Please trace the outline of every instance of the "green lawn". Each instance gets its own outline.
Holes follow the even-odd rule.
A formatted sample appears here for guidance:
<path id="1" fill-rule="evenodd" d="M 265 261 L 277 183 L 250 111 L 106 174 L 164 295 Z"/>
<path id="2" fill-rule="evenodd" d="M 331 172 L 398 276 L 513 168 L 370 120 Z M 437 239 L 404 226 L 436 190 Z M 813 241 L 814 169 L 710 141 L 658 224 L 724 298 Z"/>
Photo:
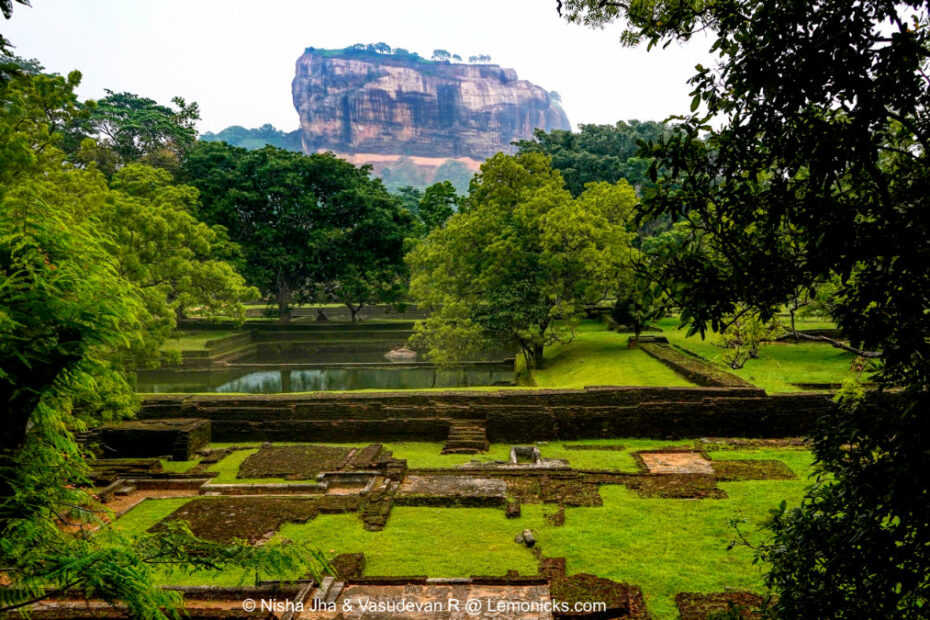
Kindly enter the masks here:
<path id="1" fill-rule="evenodd" d="M 813 458 L 808 450 L 767 447 L 758 449 L 716 450 L 708 452 L 713 460 L 774 459 L 783 461 L 800 477 L 796 480 L 743 481 L 719 483 L 729 498 L 704 500 L 643 498 L 621 486 L 601 487 L 604 506 L 596 508 L 566 508 L 564 527 L 551 526 L 544 517 L 556 509 L 551 505 L 523 505 L 521 519 L 508 520 L 501 509 L 395 507 L 383 532 L 366 532 L 358 514 L 322 515 L 304 524 L 285 524 L 274 538 L 307 542 L 329 555 L 364 551 L 369 575 L 423 575 L 452 577 L 479 574 L 501 575 L 509 569 L 535 575 L 537 562 L 532 553 L 512 540 L 525 527 L 537 532 L 538 547 L 546 557 L 566 556 L 570 573 L 585 572 L 641 586 L 654 618 L 677 618 L 673 595 L 683 591 L 721 591 L 728 588 L 762 591 L 762 570 L 752 564 L 752 553 L 745 548 L 725 549 L 734 536 L 729 520 L 739 517 L 748 521 L 742 529 L 756 542 L 765 534 L 760 529 L 770 510 L 784 500 L 796 505 L 809 481 Z M 690 440 L 672 441 L 619 439 L 543 443 L 539 445 L 543 457 L 568 459 L 573 467 L 633 472 L 637 470 L 631 451 L 694 445 Z M 115 523 L 129 534 L 143 532 L 191 499 L 174 498 L 143 501 Z M 384 445 L 415 467 L 450 467 L 473 458 L 469 455 L 440 455 L 441 443 L 411 442 Z M 203 584 L 234 585 L 255 578 L 233 571 L 224 573 L 165 573 L 161 582 L 183 585 Z M 237 451 L 213 467 L 221 476 L 217 481 L 233 482 L 239 465 L 254 449 Z M 565 450 L 564 444 L 588 445 L 621 444 L 625 450 Z M 495 443 L 481 459 L 505 459 L 510 445 Z"/>
<path id="2" fill-rule="evenodd" d="M 366 556 L 366 575 L 421 575 L 451 577 L 466 577 L 472 575 L 503 575 L 508 570 L 516 570 L 525 575 L 536 575 L 537 561 L 529 549 L 514 542 L 513 537 L 527 527 L 538 530 L 544 526 L 540 511 L 528 511 L 535 514 L 516 520 L 508 520 L 502 509 L 484 508 L 436 508 L 395 506 L 392 511 L 386 527 L 382 532 L 366 531 L 357 514 L 322 515 L 304 524 L 286 523 L 271 542 L 282 538 L 315 544 L 330 557 L 340 553 L 364 552 Z"/>
<path id="3" fill-rule="evenodd" d="M 578 388 L 601 385 L 628 386 L 690 386 L 690 383 L 656 360 L 637 349 L 626 346 L 629 335 L 609 332 L 602 321 L 588 320 L 581 323 L 573 340 L 566 344 L 555 344 L 546 348 L 544 368 L 536 371 L 534 377 L 536 386 L 543 388 Z"/>
<path id="4" fill-rule="evenodd" d="M 294 481 L 281 478 L 237 478 L 239 468 L 245 459 L 258 451 L 258 447 L 243 450 L 236 450 L 215 464 L 208 468 L 208 472 L 213 472 L 217 474 L 212 480 L 212 484 L 239 484 L 262 483 L 285 483 Z M 242 444 L 232 444 L 235 445 L 244 445 Z"/>
<path id="5" fill-rule="evenodd" d="M 129 510 L 115 522 L 114 527 L 128 535 L 140 535 L 157 523 L 194 498 L 190 497 L 179 497 L 181 498 L 146 499 Z"/>
<path id="6" fill-rule="evenodd" d="M 162 346 L 162 350 L 170 351 L 199 350 L 205 349 L 208 341 L 215 340 L 242 333 L 234 330 L 190 330 L 176 335 L 166 340 Z"/>
<path id="7" fill-rule="evenodd" d="M 480 454 L 453 454 L 445 455 L 441 454 L 443 442 L 403 442 L 391 443 L 383 443 L 384 448 L 392 451 L 395 458 L 400 458 L 408 460 L 408 468 L 417 469 L 453 468 L 473 460 L 486 461 L 501 460 L 505 461 L 509 459 L 510 444 L 492 444 L 488 452 Z"/>
<path id="8" fill-rule="evenodd" d="M 542 442 L 538 445 L 543 458 L 566 458 L 572 467 L 579 469 L 593 469 L 632 472 L 638 471 L 631 451 L 694 445 L 692 440 L 672 441 L 645 439 L 600 439 L 592 440 Z M 382 447 L 392 451 L 395 458 L 407 459 L 409 469 L 433 469 L 454 468 L 473 460 L 483 461 L 508 460 L 511 444 L 492 444 L 488 452 L 480 454 L 441 454 L 443 442 L 384 442 Z M 241 463 L 258 449 L 260 442 L 241 442 L 237 443 L 214 443 L 209 446 L 215 448 L 234 446 L 249 446 L 247 450 L 237 450 L 208 469 L 219 474 L 212 481 L 218 483 L 284 482 L 288 480 L 271 478 L 253 479 L 241 479 L 236 477 Z M 622 444 L 626 450 L 572 450 L 564 448 L 564 444 L 577 445 L 587 445 Z M 369 443 L 327 443 L 321 442 L 316 445 L 363 448 Z M 275 442 L 276 447 L 289 444 Z"/>
<path id="9" fill-rule="evenodd" d="M 742 547 L 726 550 L 734 535 L 729 520 L 739 517 L 750 521 L 740 528 L 755 541 L 760 541 L 759 526 L 765 522 L 769 510 L 785 500 L 792 504 L 799 503 L 806 481 L 755 481 L 719 483 L 728 495 L 728 499 L 658 499 L 642 498 L 626 488 L 617 486 L 602 487 L 603 507 L 567 509 L 564 527 L 543 526 L 538 533 L 539 546 L 546 556 L 566 556 L 568 573 L 586 572 L 642 587 L 652 618 L 678 618 L 673 596 L 679 592 L 719 592 L 728 588 L 763 591 L 762 568 L 752 565 L 752 552 Z"/>
<path id="10" fill-rule="evenodd" d="M 622 472 L 636 472 L 640 470 L 631 452 L 673 447 L 692 447 L 694 442 L 690 440 L 673 441 L 645 439 L 599 439 L 597 440 L 558 441 L 547 442 L 539 445 L 540 454 L 544 458 L 559 458 L 568 460 L 570 465 L 575 469 L 606 470 Z M 625 450 L 573 450 L 565 448 L 565 444 L 572 445 L 594 446 L 603 445 L 622 445 Z"/>
<path id="11" fill-rule="evenodd" d="M 185 473 L 187 472 L 198 464 L 200 459 L 185 461 L 174 461 L 163 459 L 161 459 L 162 470 L 167 473 Z"/>
<path id="12" fill-rule="evenodd" d="M 678 318 L 670 317 L 657 322 L 670 343 L 700 356 L 770 393 L 802 391 L 792 383 L 841 383 L 846 379 L 856 377 L 856 372 L 850 369 L 854 355 L 826 344 L 809 342 L 795 343 L 774 343 L 763 345 L 759 351 L 759 359 L 749 359 L 742 369 L 734 370 L 722 363 L 720 356 L 721 349 L 714 344 L 715 335 L 710 333 L 702 340 L 699 334 L 687 338 L 685 329 L 678 329 Z M 812 324 L 822 325 L 823 321 Z"/>

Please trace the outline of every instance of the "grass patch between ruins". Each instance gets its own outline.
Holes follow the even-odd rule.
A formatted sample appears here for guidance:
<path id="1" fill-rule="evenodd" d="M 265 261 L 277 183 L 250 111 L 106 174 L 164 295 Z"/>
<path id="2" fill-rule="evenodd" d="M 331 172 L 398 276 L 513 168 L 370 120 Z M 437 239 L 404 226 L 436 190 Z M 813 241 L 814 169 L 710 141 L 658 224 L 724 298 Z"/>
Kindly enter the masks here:
<path id="1" fill-rule="evenodd" d="M 534 373 L 535 386 L 541 388 L 578 388 L 601 385 L 628 386 L 678 386 L 685 387 L 693 385 L 659 362 L 637 349 L 627 347 L 627 335 L 607 331 L 604 323 L 596 320 L 585 320 L 578 326 L 574 339 L 569 343 L 552 345 L 545 350 L 545 366 Z"/>
<path id="2" fill-rule="evenodd" d="M 604 505 L 597 507 L 565 507 L 562 512 L 555 504 L 523 504 L 521 517 L 509 520 L 499 508 L 447 508 L 394 506 L 383 531 L 365 531 L 359 513 L 320 514 L 305 523 L 283 523 L 268 544 L 285 539 L 306 542 L 331 557 L 341 553 L 366 553 L 366 575 L 421 575 L 453 577 L 476 575 L 503 575 L 508 569 L 535 575 L 538 561 L 532 552 L 512 540 L 525 527 L 535 530 L 539 549 L 545 557 L 566 557 L 569 574 L 584 572 L 642 587 L 651 614 L 656 618 L 677 618 L 674 596 L 682 592 L 719 592 L 729 589 L 762 592 L 762 569 L 752 564 L 752 551 L 741 547 L 726 550 L 736 533 L 730 526 L 731 519 L 745 519 L 742 529 L 756 543 L 765 535 L 760 527 L 783 498 L 791 505 L 799 502 L 809 482 L 813 459 L 810 451 L 796 447 L 737 447 L 707 450 L 714 462 L 757 461 L 764 475 L 766 461 L 778 461 L 796 474 L 798 478 L 718 482 L 726 498 L 678 499 L 644 497 L 623 485 L 604 485 L 598 489 Z M 639 471 L 633 453 L 638 451 L 696 447 L 694 440 L 603 439 L 539 444 L 545 458 L 567 458 L 574 468 L 610 470 L 631 473 Z M 192 500 L 186 497 L 143 501 L 115 523 L 128 534 L 144 532 Z M 471 459 L 474 455 L 440 455 L 441 443 L 411 442 L 384 445 L 399 458 L 406 458 L 416 467 L 451 467 Z M 162 573 L 161 583 L 182 585 L 251 583 L 257 576 L 230 570 L 223 573 Z M 257 449 L 236 450 L 215 466 L 228 481 L 237 481 L 238 465 Z M 482 459 L 505 460 L 509 444 L 494 444 Z M 593 447 L 623 445 L 622 449 L 569 450 L 565 444 Z M 558 512 L 564 513 L 564 520 L 551 518 Z"/>
<path id="3" fill-rule="evenodd" d="M 763 345 L 759 351 L 759 359 L 749 359 L 742 369 L 731 369 L 721 361 L 721 348 L 715 344 L 715 334 L 709 332 L 704 340 L 698 334 L 688 337 L 686 329 L 678 329 L 679 321 L 674 317 L 667 317 L 657 322 L 657 326 L 662 328 L 662 334 L 673 345 L 697 355 L 727 371 L 771 393 L 804 391 L 794 383 L 825 384 L 838 384 L 849 378 L 854 378 L 858 373 L 850 368 L 855 355 L 824 343 L 804 342 L 776 342 Z M 822 322 L 810 322 L 800 326 L 809 329 L 822 328 L 831 324 Z"/>
<path id="4" fill-rule="evenodd" d="M 201 331 L 194 330 L 185 332 L 179 332 L 168 338 L 162 346 L 162 350 L 170 351 L 201 350 L 205 349 L 207 342 L 239 334 L 242 331 L 230 330 L 205 330 Z"/>

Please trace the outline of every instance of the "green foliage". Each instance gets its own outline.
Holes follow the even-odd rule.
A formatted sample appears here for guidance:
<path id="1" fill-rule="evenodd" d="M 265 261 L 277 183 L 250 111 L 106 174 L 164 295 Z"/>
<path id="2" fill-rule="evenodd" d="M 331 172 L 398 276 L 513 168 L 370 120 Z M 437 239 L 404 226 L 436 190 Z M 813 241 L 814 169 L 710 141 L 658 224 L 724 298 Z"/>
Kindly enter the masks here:
<path id="1" fill-rule="evenodd" d="M 11 81 L 0 83 L 3 105 L 0 109 L 0 187 L 7 186 L 25 175 L 33 175 L 37 169 L 50 168 L 59 164 L 62 158 L 60 150 L 71 144 L 70 134 L 65 131 L 73 127 L 75 121 L 82 121 L 86 114 L 86 108 L 81 105 L 73 91 L 81 81 L 81 74 L 75 70 L 67 76 L 36 74 L 21 74 Z"/>
<path id="2" fill-rule="evenodd" d="M 473 172 L 463 163 L 454 159 L 447 159 L 437 168 L 433 178 L 434 182 L 449 181 L 453 186 L 458 194 L 466 194 L 468 190 L 470 182 L 473 176 Z"/>
<path id="3" fill-rule="evenodd" d="M 782 329 L 776 320 L 763 321 L 759 312 L 745 307 L 738 307 L 736 313 L 725 320 L 726 328 L 718 334 L 718 346 L 723 347 L 722 360 L 732 369 L 741 369 L 749 359 L 757 359 L 759 347 L 774 339 L 781 333 Z"/>
<path id="4" fill-rule="evenodd" d="M 399 188 L 394 194 L 400 202 L 402 207 L 414 215 L 418 215 L 419 204 L 423 194 L 421 190 L 416 187 L 407 185 Z"/>
<path id="5" fill-rule="evenodd" d="M 632 330 L 634 335 L 631 344 L 636 344 L 642 331 L 653 321 L 664 316 L 664 306 L 661 298 L 649 284 L 640 278 L 632 278 L 630 282 L 621 287 L 611 311 L 611 318 L 619 325 L 625 326 Z"/>
<path id="6" fill-rule="evenodd" d="M 245 311 L 241 301 L 257 298 L 258 292 L 247 287 L 243 279 L 226 259 L 237 260 L 239 249 L 229 242 L 225 230 L 219 227 L 210 227 L 195 218 L 199 192 L 192 186 L 173 185 L 170 174 L 166 171 L 132 163 L 116 173 L 111 182 L 112 193 L 101 210 L 100 221 L 111 233 L 113 254 L 119 258 L 120 275 L 138 284 L 144 292 L 151 314 L 173 327 L 172 314 L 180 318 L 189 307 L 214 316 L 226 316 L 239 321 L 245 320 Z"/>
<path id="7" fill-rule="evenodd" d="M 386 190 L 380 182 L 369 177 L 370 167 L 357 167 L 328 153 L 308 156 L 271 147 L 248 151 L 217 142 L 200 142 L 185 159 L 181 177 L 200 189 L 203 205 L 200 214 L 207 222 L 227 228 L 231 238 L 243 248 L 242 271 L 248 282 L 258 287 L 265 298 L 277 305 L 280 321 L 289 322 L 291 305 L 325 292 L 357 309 L 375 301 L 395 300 L 405 274 L 403 262 L 403 242 L 412 224 L 412 218 Z"/>
<path id="8" fill-rule="evenodd" d="M 115 93 L 106 89 L 107 96 L 97 101 L 86 124 L 87 131 L 97 139 L 98 148 L 88 155 L 105 173 L 111 173 L 121 166 L 133 162 L 140 162 L 177 171 L 180 158 L 189 150 L 196 140 L 196 121 L 200 119 L 198 104 L 188 103 L 181 97 L 171 99 L 176 109 L 158 104 L 153 100 L 130 93 Z"/>
<path id="9" fill-rule="evenodd" d="M 621 17 L 626 25 L 623 41 L 667 45 L 702 32 L 715 32 L 711 51 L 720 57 L 714 67 L 695 67 L 691 111 L 675 133 L 644 147 L 657 186 L 644 197 L 646 215 L 686 219 L 691 234 L 686 254 L 667 264 L 656 280 L 674 283 L 674 300 L 702 335 L 708 325 L 720 330 L 739 302 L 758 309 L 763 321 L 789 299 L 837 278 L 831 313 L 854 348 L 882 352 L 881 385 L 902 385 L 906 391 L 893 397 L 878 391 L 824 419 L 816 434 L 815 454 L 832 479 L 812 489 L 801 509 L 778 512 L 772 526 L 775 541 L 761 553 L 772 565 L 768 581 L 779 590 L 774 612 L 783 617 L 923 617 L 930 602 L 930 534 L 925 522 L 930 506 L 923 473 L 930 458 L 925 412 L 930 381 L 930 315 L 925 291 L 930 290 L 930 229 L 923 225 L 930 195 L 930 85 L 926 78 L 930 41 L 927 1 L 890 2 L 832 0 L 810 4 L 740 0 L 725 3 L 635 2 L 629 4 L 566 0 L 560 6 L 568 20 L 599 27 Z"/>
<path id="10" fill-rule="evenodd" d="M 432 185 L 426 188 L 418 205 L 417 213 L 426 228 L 427 232 L 443 225 L 458 209 L 459 204 L 463 201 L 450 181 L 444 181 Z"/>
<path id="11" fill-rule="evenodd" d="M 426 171 L 422 168 L 416 165 L 412 159 L 408 157 L 401 157 L 389 167 L 384 167 L 381 172 L 381 178 L 386 187 L 391 191 L 399 191 L 401 187 L 411 186 L 419 188 L 424 188 L 427 183 L 427 178 Z"/>
<path id="12" fill-rule="evenodd" d="M 534 139 L 517 141 L 518 153 L 539 152 L 547 154 L 552 160 L 552 167 L 562 173 L 567 189 L 576 197 L 582 193 L 587 183 L 601 181 L 611 183 L 624 179 L 638 191 L 653 184 L 647 174 L 650 161 L 637 156 L 638 141 L 650 141 L 670 132 L 670 128 L 663 123 L 633 120 L 628 123 L 621 121 L 614 125 L 581 124 L 578 132 L 557 129 L 547 133 L 539 129 L 534 130 Z"/>
<path id="13" fill-rule="evenodd" d="M 436 229 L 407 256 L 411 269 L 411 293 L 418 301 L 434 310 L 430 318 L 418 325 L 412 344 L 427 351 L 431 359 L 446 363 L 491 347 L 519 347 L 530 366 L 542 362 L 543 346 L 569 335 L 585 304 L 602 298 L 628 265 L 630 235 L 626 229 L 636 197 L 628 184 L 593 184 L 576 200 L 564 189 L 560 173 L 551 170 L 548 158 L 536 152 L 513 157 L 499 154 L 485 162 L 472 183 L 470 195 L 461 210 Z M 557 317 L 565 322 L 553 324 Z"/>
<path id="14" fill-rule="evenodd" d="M 159 618 L 179 605 L 179 596 L 156 588 L 151 564 L 221 569 L 231 564 L 283 568 L 305 552 L 281 547 L 269 553 L 238 545 L 220 547 L 199 541 L 181 529 L 130 540 L 109 527 L 107 511 L 90 495 L 86 455 L 72 435 L 90 425 L 131 415 L 138 404 L 126 379 L 126 368 L 140 351 L 157 349 L 171 320 L 156 317 L 153 309 L 163 308 L 201 294 L 193 289 L 221 274 L 227 286 L 238 277 L 227 267 L 209 258 L 219 234 L 196 222 L 186 211 L 197 198 L 194 189 L 169 185 L 167 173 L 138 165 L 122 168 L 110 188 L 104 176 L 92 166 L 82 169 L 67 163 L 62 146 L 68 146 L 69 132 L 91 107 L 80 107 L 73 92 L 81 77 L 75 72 L 66 78 L 22 72 L 0 85 L 0 275 L 0 397 L 4 404 L 0 418 L 0 562 L 5 580 L 0 592 L 0 614 L 67 590 L 125 604 L 133 618 Z"/>
<path id="15" fill-rule="evenodd" d="M 228 127 L 217 133 L 207 132 L 200 136 L 200 140 L 210 142 L 225 142 L 233 146 L 244 148 L 251 150 L 261 148 L 265 146 L 273 146 L 287 150 L 298 152 L 302 152 L 302 146 L 299 131 L 286 133 L 269 124 L 265 124 L 258 128 L 249 129 L 236 125 Z"/>

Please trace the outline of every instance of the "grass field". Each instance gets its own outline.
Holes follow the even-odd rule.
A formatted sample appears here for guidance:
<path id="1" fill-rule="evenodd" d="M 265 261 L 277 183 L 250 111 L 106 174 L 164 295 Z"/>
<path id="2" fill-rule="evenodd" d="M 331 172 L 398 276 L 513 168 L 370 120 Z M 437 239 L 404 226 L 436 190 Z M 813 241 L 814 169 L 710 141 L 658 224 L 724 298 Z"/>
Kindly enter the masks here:
<path id="1" fill-rule="evenodd" d="M 784 462 L 800 477 L 796 480 L 767 480 L 718 483 L 729 496 L 725 499 L 646 499 L 622 486 L 602 486 L 603 507 L 565 509 L 565 524 L 557 528 L 545 518 L 557 509 L 554 505 L 523 505 L 520 519 L 508 520 L 501 509 L 395 507 L 383 532 L 365 531 L 358 514 L 329 514 L 302 524 L 284 524 L 273 539 L 306 542 L 330 556 L 340 553 L 365 552 L 368 575 L 421 575 L 459 577 L 477 574 L 503 575 L 508 569 L 535 575 L 538 562 L 531 551 L 513 541 L 514 536 L 527 527 L 536 531 L 539 549 L 547 557 L 566 557 L 569 573 L 585 572 L 641 586 L 654 619 L 677 618 L 673 595 L 683 591 L 713 592 L 731 588 L 762 591 L 762 568 L 752 564 L 752 552 L 742 547 L 726 550 L 734 535 L 730 520 L 744 519 L 743 531 L 755 542 L 765 536 L 761 528 L 771 510 L 783 500 L 796 505 L 807 485 L 813 456 L 807 451 L 785 447 L 710 451 L 713 460 L 750 459 L 776 459 Z M 632 451 L 690 445 L 694 442 L 629 439 L 541 443 L 539 447 L 544 458 L 566 458 L 574 468 L 637 472 Z M 413 442 L 386 444 L 400 458 L 406 458 L 413 468 L 451 467 L 474 457 L 467 455 L 440 455 L 440 443 Z M 141 533 L 185 503 L 190 498 L 147 500 L 115 522 L 126 533 Z M 251 582 L 256 576 L 230 570 L 223 573 L 165 573 L 161 581 L 181 585 L 205 584 L 232 585 Z M 254 450 L 240 450 L 211 468 L 220 474 L 215 482 L 234 482 L 238 466 Z M 623 450 L 598 451 L 565 449 L 564 443 L 587 445 L 622 444 Z M 495 444 L 480 459 L 505 459 L 509 444 Z"/>
<path id="2" fill-rule="evenodd" d="M 850 368 L 855 355 L 826 344 L 809 342 L 795 343 L 772 343 L 761 346 L 758 358 L 748 360 L 742 369 L 733 370 L 721 362 L 721 349 L 715 344 L 715 334 L 708 334 L 704 340 L 697 334 L 688 338 L 686 329 L 678 329 L 678 318 L 669 317 L 656 322 L 670 343 L 691 352 L 760 387 L 771 393 L 802 391 L 792 383 L 842 383 L 845 379 L 855 377 L 857 373 Z M 822 322 L 807 322 L 803 326 L 810 329 L 829 325 Z"/>
<path id="3" fill-rule="evenodd" d="M 537 388 L 553 388 L 574 389 L 600 385 L 629 386 L 690 386 L 689 382 L 638 349 L 626 346 L 629 335 L 610 332 L 601 320 L 586 320 L 581 322 L 572 341 L 564 344 L 558 343 L 546 347 L 544 368 L 534 371 L 531 381 L 526 380 L 521 357 L 517 356 L 517 370 L 524 378 L 516 389 Z M 758 359 L 748 360 L 742 369 L 733 370 L 723 364 L 714 333 L 703 339 L 699 335 L 687 336 L 686 330 L 678 328 L 678 318 L 668 317 L 656 323 L 672 345 L 693 353 L 772 393 L 801 391 L 794 383 L 835 384 L 857 375 L 851 367 L 855 355 L 825 344 L 808 342 L 796 343 L 770 343 L 761 347 Z M 182 336 L 170 339 L 163 348 L 167 350 L 203 349 L 207 341 L 237 333 L 233 331 L 192 331 Z M 798 326 L 809 329 L 831 327 L 831 323 L 821 320 L 801 320 Z M 469 391 L 489 391 L 509 388 L 478 386 L 458 389 Z M 356 392 L 381 391 L 377 389 L 356 390 Z M 427 391 L 443 391 L 447 388 L 435 388 Z"/>
<path id="4" fill-rule="evenodd" d="M 163 344 L 162 349 L 167 351 L 170 350 L 182 351 L 187 350 L 200 350 L 205 349 L 208 341 L 214 340 L 234 335 L 241 332 L 233 330 L 204 330 L 202 331 L 193 330 L 186 332 L 177 334 L 171 337 Z"/>
<path id="5" fill-rule="evenodd" d="M 692 385 L 662 364 L 637 349 L 627 347 L 628 335 L 609 332 L 601 321 L 589 320 L 581 323 L 573 340 L 567 344 L 555 344 L 546 348 L 544 368 L 536 371 L 534 377 L 536 386 L 544 388 L 577 388 L 600 385 L 629 386 L 687 386 Z"/>

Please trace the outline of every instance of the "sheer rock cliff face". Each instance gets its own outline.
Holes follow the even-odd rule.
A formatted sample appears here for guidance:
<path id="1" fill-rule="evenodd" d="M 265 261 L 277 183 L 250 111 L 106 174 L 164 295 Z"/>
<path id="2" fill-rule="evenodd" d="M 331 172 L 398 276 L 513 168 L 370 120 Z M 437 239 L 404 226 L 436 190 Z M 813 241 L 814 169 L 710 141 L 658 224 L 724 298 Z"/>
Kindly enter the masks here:
<path id="1" fill-rule="evenodd" d="M 494 65 L 474 65 L 432 62 L 414 58 L 374 54 L 334 54 L 310 49 L 297 60 L 292 89 L 294 103 L 300 117 L 303 148 L 308 153 L 326 150 L 347 154 L 385 154 L 440 158 L 462 158 L 484 159 L 499 151 L 512 152 L 511 141 L 530 138 L 534 129 L 570 129 L 569 122 L 556 97 L 540 87 L 518 78 L 515 71 Z"/>

